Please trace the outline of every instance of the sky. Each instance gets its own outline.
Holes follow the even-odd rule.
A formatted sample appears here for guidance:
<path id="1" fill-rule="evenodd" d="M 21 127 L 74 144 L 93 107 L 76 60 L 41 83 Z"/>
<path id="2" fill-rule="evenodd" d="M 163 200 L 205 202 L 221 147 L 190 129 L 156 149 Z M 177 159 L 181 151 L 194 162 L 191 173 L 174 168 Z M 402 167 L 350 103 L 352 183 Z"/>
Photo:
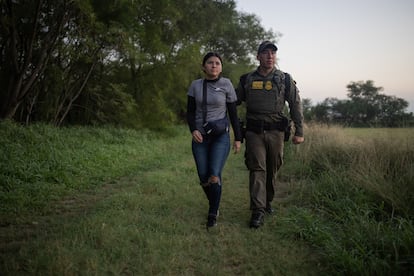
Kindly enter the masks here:
<path id="1" fill-rule="evenodd" d="M 408 0 L 235 0 L 237 10 L 246 13 L 255 14 L 260 20 L 262 26 L 267 30 L 271 30 L 282 35 L 277 42 L 278 48 L 277 56 L 279 68 L 284 71 L 290 73 L 297 83 L 302 98 L 311 99 L 313 104 L 318 103 L 329 97 L 334 97 L 338 99 L 347 99 L 347 85 L 352 82 L 372 80 L 375 86 L 384 88 L 379 93 L 404 99 L 409 102 L 408 112 L 414 112 L 414 0 Z"/>

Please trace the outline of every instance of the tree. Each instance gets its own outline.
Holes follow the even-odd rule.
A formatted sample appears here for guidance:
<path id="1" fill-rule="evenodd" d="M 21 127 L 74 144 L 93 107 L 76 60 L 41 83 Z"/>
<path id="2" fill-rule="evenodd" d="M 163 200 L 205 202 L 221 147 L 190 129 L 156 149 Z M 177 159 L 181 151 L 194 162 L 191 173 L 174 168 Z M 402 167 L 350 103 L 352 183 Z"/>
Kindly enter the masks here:
<path id="1" fill-rule="evenodd" d="M 307 121 L 311 121 L 312 119 L 312 103 L 311 99 L 305 98 L 303 99 L 302 100 L 303 110 L 304 120 Z"/>
<path id="2" fill-rule="evenodd" d="M 404 111 L 408 106 L 408 102 L 403 99 L 394 96 L 378 95 L 378 99 L 377 99 L 380 111 L 378 115 L 378 122 L 385 126 L 392 127 L 404 126 L 413 119 L 412 113 L 405 113 Z"/>
<path id="3" fill-rule="evenodd" d="M 168 124 L 177 120 L 185 112 L 186 91 L 191 80 L 202 76 L 200 65 L 202 55 L 208 51 L 218 51 L 224 58 L 226 76 L 231 77 L 235 75 L 232 71 L 244 66 L 245 70 L 249 65 L 249 59 L 245 56 L 254 50 L 262 37 L 267 36 L 274 37 L 273 33 L 265 31 L 256 17 L 237 13 L 234 1 L 185 0 L 180 2 L 168 0 L 152 1 L 140 1 L 138 6 L 133 7 L 134 18 L 138 19 L 126 28 L 127 35 L 123 49 L 119 50 L 122 71 L 130 70 L 129 89 L 133 95 L 138 105 L 141 119 L 147 127 L 157 126 L 163 123 Z M 251 36 L 252 31 L 255 35 Z"/>
<path id="4" fill-rule="evenodd" d="M 353 107 L 353 111 L 350 115 L 354 124 L 363 125 L 367 125 L 377 121 L 377 117 L 380 111 L 377 100 L 379 95 L 379 91 L 384 89 L 381 87 L 375 87 L 373 81 L 369 80 L 365 82 L 352 82 L 347 85 L 348 93 L 348 97 L 349 97 Z"/>
<path id="5" fill-rule="evenodd" d="M 24 1 L 2 0 L 0 6 L 2 19 L 0 22 L 0 57 L 2 66 L 1 71 L 0 80 L 4 88 L 0 92 L 0 118 L 12 118 L 21 104 L 28 96 L 32 88 L 42 75 L 47 66 L 57 42 L 58 38 L 62 33 L 70 18 L 70 6 L 72 1 L 44 1 L 40 0 L 32 1 Z"/>
<path id="6" fill-rule="evenodd" d="M 354 108 L 351 114 L 353 124 L 368 126 L 369 125 L 396 126 L 400 124 L 405 113 L 404 111 L 408 106 L 408 102 L 403 99 L 378 93 L 384 89 L 381 87 L 375 87 L 372 79 L 367 81 L 353 82 L 347 85 L 348 91 L 349 91 L 348 96 L 350 99 L 350 104 L 347 106 L 353 106 Z"/>
<path id="7" fill-rule="evenodd" d="M 380 126 L 389 127 L 402 126 L 406 125 L 412 121 L 413 117 L 412 113 L 404 113 L 409 103 L 403 99 L 378 93 L 384 88 L 374 86 L 374 82 L 370 80 L 367 81 L 353 82 L 347 85 L 349 99 L 344 100 L 340 100 L 333 98 L 327 98 L 321 103 L 312 108 L 311 112 L 313 118 L 318 121 L 329 122 L 333 122 L 349 126 Z"/>
<path id="8" fill-rule="evenodd" d="M 6 89 L 0 90 L 0 119 L 11 118 L 21 121 L 47 121 L 58 126 L 68 122 L 87 124 L 92 123 L 115 124 L 136 122 L 149 127 L 168 125 L 177 121 L 185 109 L 186 91 L 191 80 L 201 76 L 200 63 L 203 54 L 209 51 L 219 51 L 224 58 L 225 74 L 235 81 L 241 73 L 251 68 L 250 54 L 254 52 L 259 42 L 264 38 L 275 39 L 278 35 L 264 29 L 256 16 L 236 12 L 234 0 L 161 0 L 157 1 L 147 0 L 136 1 L 124 0 L 0 0 L 0 85 Z"/>

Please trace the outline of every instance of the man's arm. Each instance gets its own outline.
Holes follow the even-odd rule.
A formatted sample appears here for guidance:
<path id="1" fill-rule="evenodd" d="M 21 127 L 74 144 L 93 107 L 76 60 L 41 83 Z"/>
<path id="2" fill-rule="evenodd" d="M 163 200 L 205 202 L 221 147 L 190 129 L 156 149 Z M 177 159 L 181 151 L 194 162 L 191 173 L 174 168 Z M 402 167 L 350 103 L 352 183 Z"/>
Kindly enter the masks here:
<path id="1" fill-rule="evenodd" d="M 287 94 L 287 99 L 286 99 L 289 105 L 290 113 L 291 118 L 294 123 L 295 127 L 295 132 L 294 136 L 303 138 L 303 109 L 298 89 L 295 82 L 291 77 L 290 80 L 290 90 Z M 293 137 L 291 141 L 295 142 L 296 137 Z"/>

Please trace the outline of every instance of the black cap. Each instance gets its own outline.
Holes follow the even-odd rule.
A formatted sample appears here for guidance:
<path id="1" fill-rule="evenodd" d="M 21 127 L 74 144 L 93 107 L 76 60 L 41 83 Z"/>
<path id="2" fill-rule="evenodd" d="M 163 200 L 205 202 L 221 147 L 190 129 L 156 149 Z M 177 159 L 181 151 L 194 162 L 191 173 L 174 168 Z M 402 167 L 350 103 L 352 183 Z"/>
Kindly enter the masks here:
<path id="1" fill-rule="evenodd" d="M 274 51 L 277 51 L 278 49 L 276 45 L 270 41 L 264 41 L 259 45 L 258 50 L 258 54 L 259 54 L 264 50 L 268 48 L 270 48 Z"/>

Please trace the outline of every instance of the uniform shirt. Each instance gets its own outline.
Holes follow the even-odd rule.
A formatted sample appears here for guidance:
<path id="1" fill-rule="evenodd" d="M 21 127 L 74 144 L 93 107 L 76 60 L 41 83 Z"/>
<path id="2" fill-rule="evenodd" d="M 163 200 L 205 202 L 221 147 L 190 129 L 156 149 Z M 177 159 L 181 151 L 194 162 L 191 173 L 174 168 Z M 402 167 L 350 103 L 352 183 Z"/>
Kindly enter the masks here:
<path id="1" fill-rule="evenodd" d="M 263 121 L 269 123 L 276 123 L 282 120 L 284 105 L 285 107 L 285 101 L 288 102 L 291 119 L 292 119 L 295 125 L 295 136 L 303 136 L 303 114 L 301 101 L 298 90 L 295 83 L 291 77 L 290 82 L 290 91 L 285 91 L 285 86 L 284 81 L 278 80 L 279 84 L 274 82 L 274 76 L 279 79 L 284 74 L 283 72 L 274 68 L 270 74 L 266 76 L 263 76 L 259 74 L 258 70 L 253 71 L 248 81 L 246 78 L 247 74 L 241 77 L 241 80 L 236 90 L 239 104 L 243 101 L 245 101 L 247 106 L 269 106 L 269 104 L 274 105 L 274 112 L 261 112 L 261 109 L 254 112 L 247 110 L 246 119 Z M 261 93 L 269 93 L 269 90 L 276 94 L 276 96 L 271 103 L 260 102 L 250 103 L 246 101 L 261 101 L 268 99 L 259 95 Z"/>

